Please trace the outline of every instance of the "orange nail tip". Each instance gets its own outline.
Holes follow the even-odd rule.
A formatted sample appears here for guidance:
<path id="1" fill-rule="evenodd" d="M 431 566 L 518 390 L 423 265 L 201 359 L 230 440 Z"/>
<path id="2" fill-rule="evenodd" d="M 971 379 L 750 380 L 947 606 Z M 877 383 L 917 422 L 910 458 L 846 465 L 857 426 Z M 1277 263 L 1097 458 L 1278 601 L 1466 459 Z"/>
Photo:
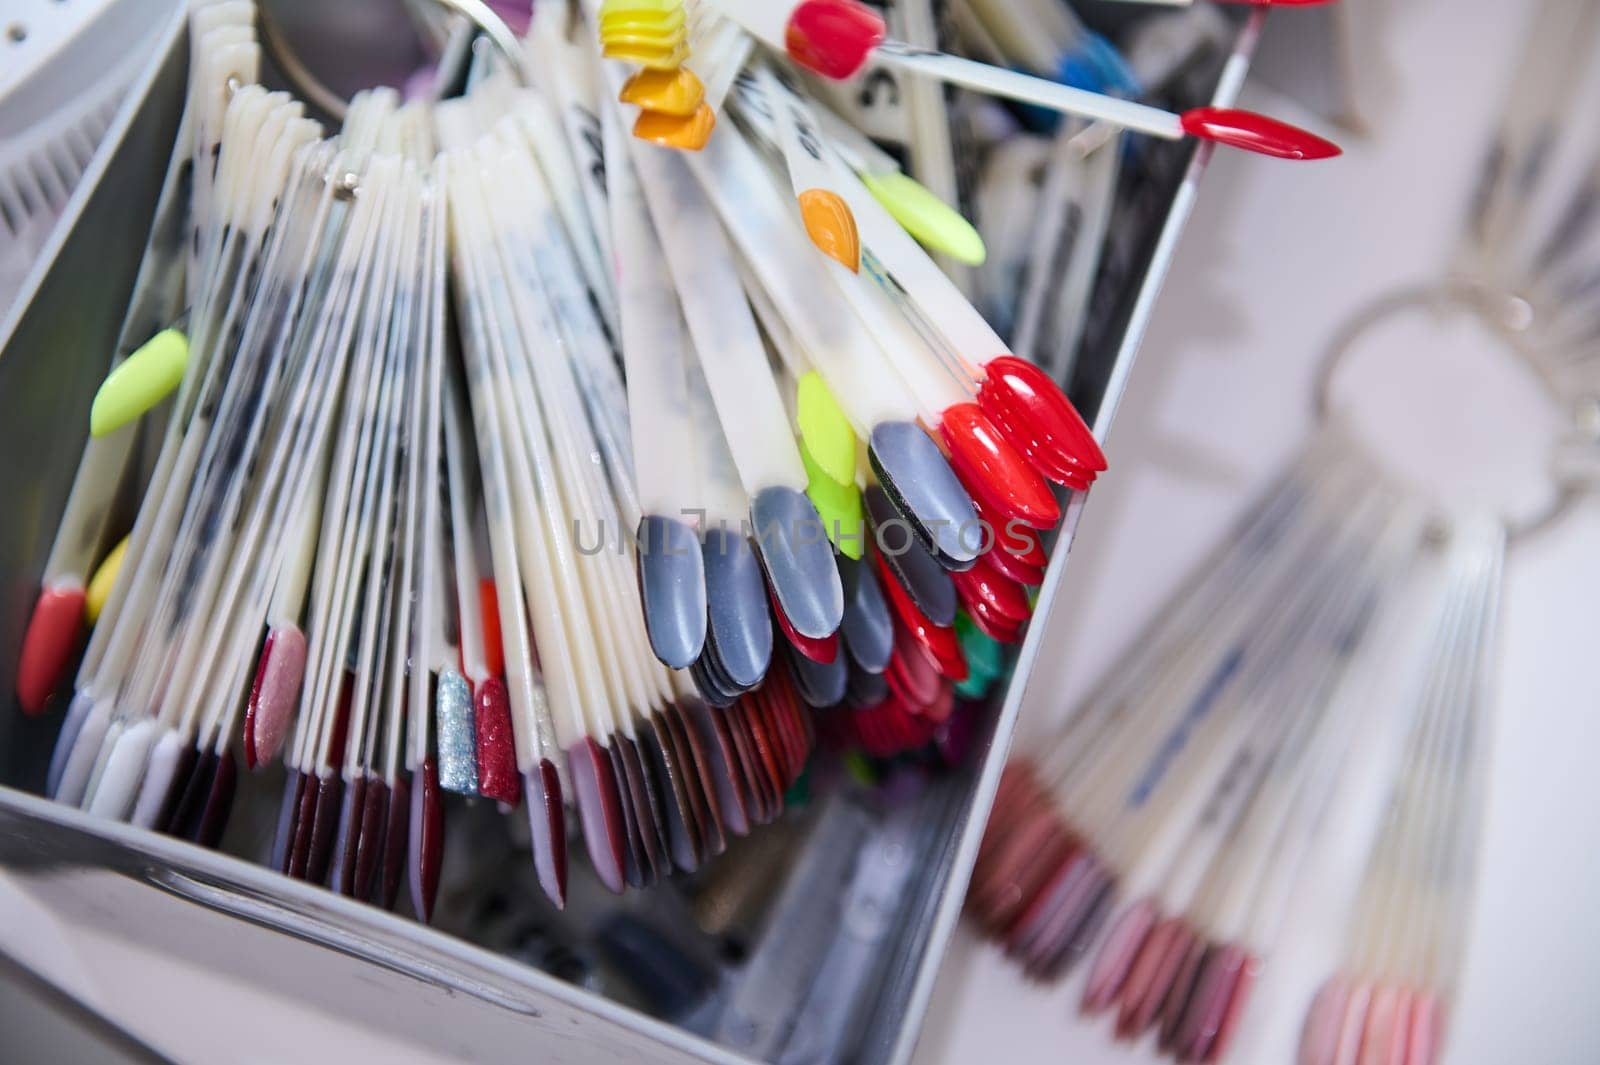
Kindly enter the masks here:
<path id="1" fill-rule="evenodd" d="M 86 594 L 82 587 L 45 588 L 37 601 L 25 635 L 17 668 L 16 691 L 22 711 L 34 717 L 43 711 L 51 694 L 61 680 L 76 648 L 83 625 Z"/>
<path id="2" fill-rule="evenodd" d="M 665 147 L 694 151 L 702 149 L 709 140 L 716 123 L 716 115 L 709 106 L 703 103 L 688 118 L 642 110 L 633 128 L 634 137 Z"/>
<path id="3" fill-rule="evenodd" d="M 812 242 L 823 252 L 854 272 L 858 272 L 860 264 L 860 241 L 855 219 L 849 207 L 837 193 L 821 189 L 809 189 L 799 194 L 798 199 L 805 228 Z"/>
<path id="4" fill-rule="evenodd" d="M 636 105 L 647 111 L 683 118 L 692 118 L 704 102 L 704 87 L 699 78 L 687 68 L 681 67 L 673 71 L 642 69 L 627 80 L 619 94 L 620 102 Z"/>

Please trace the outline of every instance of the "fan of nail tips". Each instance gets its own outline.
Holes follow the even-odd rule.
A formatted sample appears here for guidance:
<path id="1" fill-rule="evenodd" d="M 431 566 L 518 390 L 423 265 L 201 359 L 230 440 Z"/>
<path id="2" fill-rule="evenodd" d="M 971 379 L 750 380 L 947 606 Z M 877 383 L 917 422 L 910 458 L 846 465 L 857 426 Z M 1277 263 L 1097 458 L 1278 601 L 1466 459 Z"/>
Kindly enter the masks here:
<path id="1" fill-rule="evenodd" d="M 57 800 L 218 846 L 242 772 L 284 769 L 269 862 L 283 873 L 392 908 L 402 893 L 423 920 L 437 905 L 447 810 L 458 801 L 527 807 L 537 882 L 557 905 L 566 899 L 568 811 L 603 885 L 616 892 L 706 864 L 736 835 L 779 817 L 817 742 L 819 713 L 845 721 L 856 745 L 882 758 L 931 743 L 952 717 L 958 683 L 974 696 L 1002 673 L 1000 643 L 1019 640 L 1045 557 L 1037 537 L 1061 512 L 1046 479 L 1081 491 L 1105 465 L 1096 442 L 1057 387 L 1005 348 L 872 191 L 849 133 L 804 171 L 787 166 L 797 141 L 823 137 L 800 90 L 762 66 L 745 70 L 750 46 L 728 24 L 705 52 L 708 95 L 767 93 L 788 107 L 781 130 L 729 122 L 694 161 L 623 133 L 626 104 L 598 103 L 602 79 L 618 80 L 585 31 L 536 20 L 528 51 L 558 56 L 559 86 L 523 87 L 490 57 L 457 100 L 404 103 L 389 89 L 358 94 L 332 137 L 289 94 L 260 88 L 248 5 L 197 6 L 189 102 L 113 371 L 97 396 L 89 444 L 58 539 L 76 573 L 124 530 L 110 528 L 111 500 L 129 480 L 146 482 L 137 518 L 82 594 L 40 598 L 19 671 L 26 710 L 42 710 L 66 678 L 85 602 L 93 628 L 53 758 L 48 789 Z M 827 184 L 860 222 L 855 254 L 817 255 L 818 223 L 796 206 L 795 174 Z M 598 146 L 558 115 L 556 99 L 595 107 Z M 989 536 L 983 514 L 1016 526 Z"/>

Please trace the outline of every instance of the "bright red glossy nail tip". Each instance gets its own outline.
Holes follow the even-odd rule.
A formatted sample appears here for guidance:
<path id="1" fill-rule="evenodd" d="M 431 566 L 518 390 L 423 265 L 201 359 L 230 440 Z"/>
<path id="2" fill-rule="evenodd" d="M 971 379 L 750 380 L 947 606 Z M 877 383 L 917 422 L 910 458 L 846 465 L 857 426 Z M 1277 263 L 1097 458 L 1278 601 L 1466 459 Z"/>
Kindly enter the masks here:
<path id="1" fill-rule="evenodd" d="M 19 702 L 24 712 L 32 716 L 42 712 L 52 692 L 61 680 L 76 647 L 83 623 L 85 594 L 82 588 L 44 589 L 37 601 L 25 635 L 17 669 L 16 689 Z"/>
<path id="2" fill-rule="evenodd" d="M 946 409 L 941 416 L 940 433 L 949 451 L 951 465 L 969 492 L 981 493 L 1007 520 L 1016 520 L 1037 528 L 1052 528 L 1060 518 L 1059 506 L 1049 487 L 1032 466 L 1005 438 L 976 403 L 961 403 Z"/>
<path id="3" fill-rule="evenodd" d="M 1297 160 L 1317 160 L 1339 156 L 1343 152 L 1337 145 L 1308 131 L 1270 117 L 1239 109 L 1204 107 L 1185 111 L 1180 118 L 1185 132 L 1199 138 L 1277 158 Z"/>
<path id="4" fill-rule="evenodd" d="M 852 0 L 802 0 L 791 13 L 786 27 L 785 46 L 791 58 L 813 72 L 834 80 L 851 77 L 864 66 L 871 51 L 884 40 L 887 31 L 881 17 L 865 6 Z"/>
<path id="5" fill-rule="evenodd" d="M 988 361 L 977 403 L 1001 433 L 1044 477 L 1080 491 L 1106 466 L 1105 458 L 1090 429 L 1059 387 L 1040 368 L 1008 354 Z"/>

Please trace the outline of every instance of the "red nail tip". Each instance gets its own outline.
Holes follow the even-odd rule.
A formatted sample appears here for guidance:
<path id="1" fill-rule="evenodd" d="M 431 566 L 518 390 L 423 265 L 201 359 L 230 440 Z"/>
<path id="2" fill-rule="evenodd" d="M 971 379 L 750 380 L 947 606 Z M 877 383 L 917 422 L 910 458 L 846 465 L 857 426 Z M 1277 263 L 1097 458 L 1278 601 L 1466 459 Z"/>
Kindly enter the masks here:
<path id="1" fill-rule="evenodd" d="M 1045 570 L 1041 567 L 1032 565 L 997 545 L 984 556 L 986 561 L 994 570 L 1019 585 L 1034 588 L 1040 587 L 1044 584 Z"/>
<path id="2" fill-rule="evenodd" d="M 579 815 L 592 865 L 603 884 L 613 893 L 621 894 L 625 887 L 623 848 L 625 844 L 623 822 L 617 788 L 608 754 L 593 738 L 585 737 L 568 752 L 569 763 Z"/>
<path id="3" fill-rule="evenodd" d="M 1184 112 L 1181 116 L 1182 128 L 1188 133 L 1198 138 L 1277 158 L 1297 160 L 1317 160 L 1340 156 L 1342 152 L 1338 145 L 1305 130 L 1273 118 L 1245 110 L 1213 107 L 1201 107 Z"/>
<path id="4" fill-rule="evenodd" d="M 698 868 L 703 846 L 692 803 L 688 795 L 687 768 L 681 760 L 669 728 L 658 714 L 649 718 L 649 734 L 646 738 L 648 751 L 665 781 L 669 792 L 666 805 L 669 851 L 675 865 L 686 873 Z"/>
<path id="5" fill-rule="evenodd" d="M 294 816 L 294 826 L 289 849 L 287 875 L 297 879 L 305 879 L 311 846 L 311 838 L 319 789 L 318 777 L 313 773 L 304 774 L 301 786 L 298 807 Z"/>
<path id="6" fill-rule="evenodd" d="M 380 882 L 378 876 L 388 831 L 387 817 L 390 811 L 389 789 L 382 779 L 375 777 L 368 779 L 365 786 L 357 844 L 353 880 L 354 896 L 359 899 L 371 898 Z"/>
<path id="7" fill-rule="evenodd" d="M 740 709 L 748 726 L 759 760 L 759 765 L 769 786 L 769 794 L 772 799 L 772 810 L 775 817 L 782 809 L 782 797 L 785 790 L 784 779 L 771 734 L 767 731 L 766 723 L 753 700 L 747 698 L 740 700 Z"/>
<path id="8" fill-rule="evenodd" d="M 691 768 L 689 773 L 691 798 L 697 805 L 697 814 L 701 817 L 703 841 L 708 851 L 708 857 L 719 855 L 726 850 L 726 831 L 722 809 L 711 772 L 710 757 L 694 730 L 682 719 L 681 710 L 674 704 L 669 704 L 661 714 L 673 731 L 680 750 Z"/>
<path id="9" fill-rule="evenodd" d="M 384 841 L 380 865 L 379 904 L 384 910 L 392 910 L 397 902 L 401 885 L 405 877 L 406 861 L 410 835 L 411 804 L 409 779 L 405 775 L 397 773 L 389 782 L 388 810 L 385 818 Z"/>
<path id="10" fill-rule="evenodd" d="M 421 767 L 422 780 L 418 795 L 413 797 L 418 823 L 415 827 L 417 847 L 413 859 L 415 876 L 413 904 L 419 918 L 426 924 L 431 919 L 437 896 L 441 873 L 445 830 L 442 796 L 438 781 L 436 760 L 430 756 Z"/>
<path id="11" fill-rule="evenodd" d="M 807 658 L 820 663 L 829 664 L 835 661 L 838 650 L 838 635 L 837 630 L 820 639 L 806 636 L 796 631 L 784 612 L 773 588 L 768 584 L 769 601 L 783 633 L 793 647 Z"/>
<path id="12" fill-rule="evenodd" d="M 1031 616 L 1032 611 L 1025 592 L 1022 587 L 1002 574 L 991 564 L 986 561 L 986 556 L 981 556 L 970 570 L 950 574 L 958 594 L 969 609 L 975 604 L 982 604 L 989 612 L 1018 626 L 1026 623 Z"/>
<path id="13" fill-rule="evenodd" d="M 43 712 L 51 694 L 63 678 L 80 638 L 84 625 L 85 593 L 82 587 L 44 588 L 36 603 L 25 634 L 17 669 L 16 690 L 21 709 L 31 717 Z"/>
<path id="14" fill-rule="evenodd" d="M 947 409 L 941 415 L 940 432 L 948 451 L 951 465 L 970 494 L 982 494 L 985 502 L 1006 519 L 1020 521 L 1037 528 L 1052 528 L 1060 519 L 1059 506 L 1047 483 L 1003 436 L 976 403 L 961 403 Z"/>
<path id="15" fill-rule="evenodd" d="M 356 889 L 356 865 L 361 827 L 365 814 L 365 800 L 367 781 L 366 775 L 358 775 L 345 789 L 341 806 L 335 851 L 334 879 L 332 886 L 337 893 L 354 898 Z"/>
<path id="16" fill-rule="evenodd" d="M 327 766 L 338 766 L 342 764 L 348 739 L 349 719 L 354 687 L 354 673 L 346 668 L 342 672 L 340 690 L 335 710 L 335 717 L 332 728 L 330 749 L 327 761 Z"/>
<path id="17" fill-rule="evenodd" d="M 560 777 L 555 765 L 548 759 L 541 759 L 537 768 L 537 779 L 529 782 L 536 790 L 535 798 L 530 800 L 530 816 L 537 818 L 533 827 L 536 872 L 547 895 L 560 908 L 564 908 L 567 888 L 567 846 Z"/>
<path id="18" fill-rule="evenodd" d="M 517 768 L 508 692 L 498 676 L 491 676 L 479 685 L 474 697 L 474 720 L 476 732 L 476 752 L 480 793 L 513 807 L 521 800 L 521 778 Z"/>
<path id="19" fill-rule="evenodd" d="M 480 615 L 484 641 L 484 653 L 488 671 L 493 677 L 504 674 L 504 657 L 497 595 L 494 579 L 482 577 L 479 582 Z"/>
<path id="20" fill-rule="evenodd" d="M 1020 523 L 996 523 L 981 502 L 974 501 L 978 520 L 994 530 L 994 541 L 988 554 L 997 555 L 1003 554 L 1020 564 L 1042 572 L 1049 562 L 1037 530 Z M 1005 573 L 1004 566 L 991 557 L 990 563 Z"/>
<path id="21" fill-rule="evenodd" d="M 699 784 L 697 771 L 693 765 L 692 754 L 685 748 L 682 738 L 673 727 L 668 714 L 661 712 L 654 717 L 657 737 L 662 746 L 666 761 L 678 787 L 676 794 L 680 797 L 680 809 L 693 853 L 693 868 L 697 868 L 711 856 L 714 832 Z"/>
<path id="22" fill-rule="evenodd" d="M 1016 447 L 1043 476 L 1081 490 L 1082 484 L 1107 467 L 1105 457 L 1091 430 L 1058 385 L 1036 366 L 1014 356 L 1001 355 L 985 364 L 985 378 L 979 390 L 978 404 L 1000 432 Z"/>
<path id="23" fill-rule="evenodd" d="M 804 67 L 827 78 L 839 80 L 851 77 L 864 66 L 871 52 L 886 38 L 886 28 L 883 19 L 869 8 L 852 0 L 802 0 L 791 13 L 786 27 L 785 47 L 791 58 Z"/>
<path id="24" fill-rule="evenodd" d="M 953 628 L 934 625 L 917 607 L 889 569 L 882 556 L 874 553 L 874 557 L 882 585 L 895 613 L 913 637 L 935 660 L 941 673 L 950 680 L 958 682 L 967 678 L 967 667 Z"/>

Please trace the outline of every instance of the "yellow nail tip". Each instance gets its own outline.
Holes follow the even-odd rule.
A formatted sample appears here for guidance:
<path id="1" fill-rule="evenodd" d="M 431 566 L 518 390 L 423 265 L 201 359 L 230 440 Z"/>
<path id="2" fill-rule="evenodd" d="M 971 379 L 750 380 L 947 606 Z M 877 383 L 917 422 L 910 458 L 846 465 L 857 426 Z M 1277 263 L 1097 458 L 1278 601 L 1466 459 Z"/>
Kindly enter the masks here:
<path id="1" fill-rule="evenodd" d="M 611 16 L 603 16 L 598 26 L 602 41 L 612 33 L 641 33 L 662 36 L 682 30 L 688 21 L 681 9 L 666 14 L 656 13 L 625 12 Z"/>
<path id="2" fill-rule="evenodd" d="M 166 329 L 155 335 L 109 374 L 98 390 L 92 405 L 90 417 L 91 434 L 96 437 L 104 436 L 133 421 L 157 405 L 180 384 L 187 361 L 188 347 L 186 335 L 175 329 Z"/>
<path id="3" fill-rule="evenodd" d="M 637 28 L 628 28 L 611 31 L 601 30 L 601 41 L 603 50 L 646 50 L 668 54 L 687 47 L 687 33 L 680 27 L 673 30 L 661 31 Z"/>
<path id="4" fill-rule="evenodd" d="M 709 140 L 716 123 L 716 117 L 709 105 L 702 103 L 690 117 L 682 117 L 650 111 L 641 111 L 633 128 L 633 136 L 665 147 L 696 151 L 702 149 Z"/>
<path id="5" fill-rule="evenodd" d="M 814 245 L 853 272 L 860 271 L 860 240 L 854 215 L 841 197 L 832 191 L 821 189 L 809 189 L 799 194 L 798 200 L 805 229 Z"/>
<path id="6" fill-rule="evenodd" d="M 802 375 L 798 382 L 796 403 L 798 424 L 804 446 L 825 475 L 840 484 L 853 484 L 857 465 L 855 433 L 843 411 L 819 374 L 812 370 Z"/>
<path id="7" fill-rule="evenodd" d="M 829 538 L 841 552 L 858 561 L 862 556 L 864 526 L 861 494 L 854 483 L 840 484 L 822 469 L 802 438 L 800 446 L 801 457 L 808 475 L 807 495 L 816 508 Z"/>
<path id="8" fill-rule="evenodd" d="M 633 63 L 651 69 L 666 71 L 676 70 L 688 59 L 689 51 L 685 44 L 669 49 L 657 48 L 629 43 L 623 43 L 615 46 L 607 46 L 602 49 L 603 55 L 607 58 Z"/>
<path id="9" fill-rule="evenodd" d="M 623 102 L 636 105 L 648 111 L 684 118 L 692 117 L 704 101 L 704 88 L 699 78 L 690 70 L 681 67 L 673 72 L 642 70 L 635 73 L 623 86 L 618 98 Z"/>
<path id="10" fill-rule="evenodd" d="M 683 0 L 618 0 L 614 2 L 607 0 L 600 6 L 600 17 L 602 21 L 610 18 L 634 15 L 660 15 L 683 12 Z"/>
<path id="11" fill-rule="evenodd" d="M 984 242 L 975 227 L 957 211 L 916 180 L 902 173 L 867 175 L 863 180 L 874 197 L 907 232 L 929 249 L 945 254 L 963 264 L 980 265 L 987 257 Z"/>
<path id="12" fill-rule="evenodd" d="M 90 625 L 95 624 L 103 609 L 115 584 L 127 550 L 128 540 L 125 536 L 104 559 L 87 586 L 85 598 L 85 616 Z"/>

